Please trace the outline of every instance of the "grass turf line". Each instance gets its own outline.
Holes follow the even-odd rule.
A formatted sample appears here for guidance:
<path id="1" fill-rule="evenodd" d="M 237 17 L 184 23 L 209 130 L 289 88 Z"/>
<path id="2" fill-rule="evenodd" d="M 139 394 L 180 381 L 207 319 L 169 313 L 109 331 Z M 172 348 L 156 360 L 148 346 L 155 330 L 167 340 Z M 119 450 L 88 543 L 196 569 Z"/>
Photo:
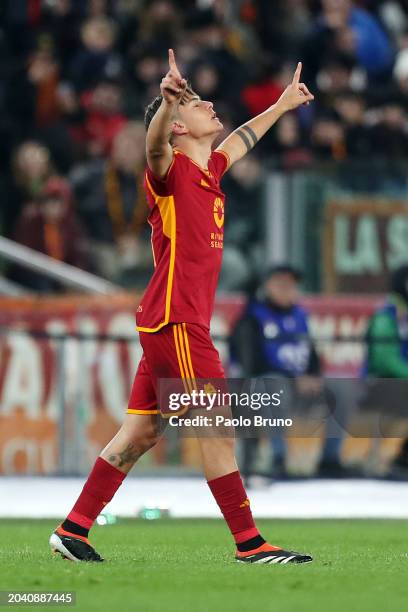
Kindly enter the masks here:
<path id="1" fill-rule="evenodd" d="M 48 537 L 57 522 L 48 520 L 0 520 L 0 590 L 73 590 L 78 594 L 75 610 L 98 611 L 117 609 L 150 612 L 238 612 L 250 610 L 276 610 L 288 612 L 353 611 L 366 612 L 385 607 L 390 612 L 406 609 L 408 593 L 407 569 L 408 563 L 407 521 L 393 520 L 266 520 L 258 521 L 261 532 L 274 544 L 312 554 L 315 559 L 314 563 L 305 565 L 273 565 L 247 566 L 233 562 L 234 546 L 222 520 L 161 520 L 157 521 L 123 520 L 112 526 L 95 526 L 91 533 L 91 540 L 95 547 L 108 561 L 103 564 L 76 564 L 51 555 L 48 548 Z M 12 606 L 20 610 L 24 606 Z"/>

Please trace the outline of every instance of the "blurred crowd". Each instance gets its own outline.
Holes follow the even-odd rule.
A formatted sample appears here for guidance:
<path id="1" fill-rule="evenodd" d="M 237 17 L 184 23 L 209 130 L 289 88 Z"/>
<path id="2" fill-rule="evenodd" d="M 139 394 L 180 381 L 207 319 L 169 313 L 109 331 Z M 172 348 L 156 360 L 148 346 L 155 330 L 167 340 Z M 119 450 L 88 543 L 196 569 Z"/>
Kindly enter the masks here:
<path id="1" fill-rule="evenodd" d="M 227 132 L 275 102 L 290 79 L 296 60 L 304 62 L 303 79 L 315 94 L 317 102 L 285 116 L 252 153 L 234 167 L 222 184 L 229 198 L 225 258 L 220 288 L 231 290 L 248 288 L 261 256 L 263 183 L 265 168 L 273 166 L 289 171 L 323 162 L 378 158 L 403 159 L 408 155 L 408 0 L 3 0 L 0 9 L 0 141 L 1 233 L 55 258 L 96 273 L 126 287 L 144 287 L 151 273 L 150 234 L 142 185 L 144 165 L 144 128 L 142 123 L 145 105 L 158 93 L 159 83 L 167 68 L 167 48 L 174 47 L 180 68 L 203 98 L 212 100 Z M 15 267 L 8 269 L 9 278 L 35 290 L 56 290 L 53 282 Z"/>

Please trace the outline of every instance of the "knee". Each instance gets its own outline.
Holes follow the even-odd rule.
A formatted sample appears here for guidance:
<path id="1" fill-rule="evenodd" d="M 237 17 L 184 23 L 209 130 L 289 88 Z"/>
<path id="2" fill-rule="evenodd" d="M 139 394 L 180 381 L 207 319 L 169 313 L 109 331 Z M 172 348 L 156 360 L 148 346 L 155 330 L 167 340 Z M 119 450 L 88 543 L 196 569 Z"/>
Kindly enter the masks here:
<path id="1" fill-rule="evenodd" d="M 146 452 L 156 445 L 160 438 L 160 434 L 157 430 L 153 428 L 153 429 L 143 432 L 133 437 L 132 442 L 133 445 L 140 450 L 140 455 Z"/>
<path id="2" fill-rule="evenodd" d="M 157 427 L 152 424 L 135 427 L 130 426 L 128 422 L 125 422 L 114 438 L 105 448 L 102 452 L 101 456 L 117 467 L 122 468 L 124 465 L 129 466 L 133 465 L 139 458 L 156 444 L 162 434 Z"/>
<path id="3" fill-rule="evenodd" d="M 157 442 L 164 430 L 163 420 L 157 415 L 149 415 L 151 416 L 127 414 L 119 432 L 123 436 L 140 443 L 144 445 L 153 445 Z"/>
<path id="4" fill-rule="evenodd" d="M 157 423 L 153 422 L 143 423 L 143 426 L 133 427 L 125 423 L 123 427 L 127 438 L 134 449 L 138 451 L 139 456 L 151 449 L 157 443 L 161 436 L 161 432 Z"/>

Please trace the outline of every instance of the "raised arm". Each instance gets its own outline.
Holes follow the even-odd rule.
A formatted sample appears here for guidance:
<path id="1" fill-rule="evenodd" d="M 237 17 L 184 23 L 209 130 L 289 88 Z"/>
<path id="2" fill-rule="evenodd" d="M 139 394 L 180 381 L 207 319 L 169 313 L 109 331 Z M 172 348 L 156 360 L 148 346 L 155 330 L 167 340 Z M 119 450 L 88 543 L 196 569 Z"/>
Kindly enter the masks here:
<path id="1" fill-rule="evenodd" d="M 160 87 L 163 100 L 160 107 L 154 116 L 148 128 L 146 140 L 146 153 L 148 166 L 157 177 L 161 178 L 165 176 L 172 162 L 173 156 L 173 152 L 170 142 L 173 122 L 177 111 L 178 106 L 186 90 L 187 85 L 187 81 L 183 79 L 178 69 L 175 59 L 174 53 L 172 49 L 169 50 L 169 71 L 163 79 Z"/>
<path id="2" fill-rule="evenodd" d="M 300 82 L 302 65 L 299 61 L 292 81 L 285 90 L 277 102 L 261 114 L 255 117 L 240 127 L 232 133 L 221 143 L 217 149 L 226 152 L 231 161 L 231 164 L 237 161 L 250 151 L 265 134 L 278 120 L 285 113 L 298 107 L 303 104 L 309 104 L 314 98 L 305 84 Z"/>

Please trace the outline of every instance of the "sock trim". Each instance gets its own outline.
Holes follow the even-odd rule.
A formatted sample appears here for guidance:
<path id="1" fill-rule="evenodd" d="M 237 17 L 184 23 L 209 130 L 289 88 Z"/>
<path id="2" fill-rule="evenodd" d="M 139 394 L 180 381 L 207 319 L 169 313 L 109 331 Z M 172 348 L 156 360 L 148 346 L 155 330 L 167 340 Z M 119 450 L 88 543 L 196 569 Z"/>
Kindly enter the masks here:
<path id="1" fill-rule="evenodd" d="M 93 523 L 93 521 L 89 518 L 82 514 L 74 510 L 72 510 L 68 515 L 65 521 L 69 521 L 75 524 L 88 531 L 92 527 Z M 85 535 L 87 534 L 82 534 Z"/>
<path id="2" fill-rule="evenodd" d="M 252 527 L 252 528 L 244 530 L 234 534 L 236 544 L 241 544 L 258 536 L 260 536 L 260 534 L 257 528 L 256 527 Z"/>
<path id="3" fill-rule="evenodd" d="M 76 538 L 81 540 L 90 545 L 90 543 L 87 537 L 82 536 L 78 534 L 67 531 L 61 525 L 56 529 L 56 533 L 63 536 Z"/>
<path id="4" fill-rule="evenodd" d="M 266 542 L 257 548 L 247 551 L 237 551 L 237 556 L 240 557 L 246 557 L 262 552 L 271 552 L 275 551 L 284 550 L 280 547 L 277 547 L 270 544 Z"/>
<path id="5" fill-rule="evenodd" d="M 243 552 L 247 552 L 245 551 L 256 549 L 263 545 L 266 542 L 264 538 L 258 533 L 255 537 L 252 537 L 244 541 L 238 542 L 236 542 L 237 547 L 238 551 Z"/>
<path id="6" fill-rule="evenodd" d="M 210 480 L 207 480 L 207 484 L 211 487 L 210 488 L 215 484 L 218 485 L 222 482 L 230 480 L 230 479 L 236 477 L 238 474 L 240 477 L 240 473 L 238 469 L 233 472 L 227 473 L 222 476 L 214 478 Z"/>

